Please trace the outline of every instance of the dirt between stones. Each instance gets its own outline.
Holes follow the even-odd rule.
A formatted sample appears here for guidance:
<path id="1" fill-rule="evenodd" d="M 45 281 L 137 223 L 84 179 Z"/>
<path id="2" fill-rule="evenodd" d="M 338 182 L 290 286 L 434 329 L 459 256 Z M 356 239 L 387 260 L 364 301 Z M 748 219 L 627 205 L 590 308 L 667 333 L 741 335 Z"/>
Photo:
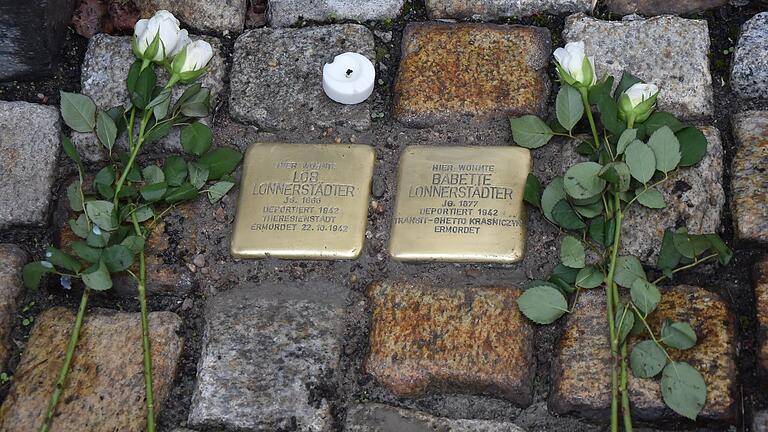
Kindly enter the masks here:
<path id="1" fill-rule="evenodd" d="M 527 258 L 523 263 L 511 266 L 432 264 L 404 264 L 391 261 L 386 254 L 396 183 L 396 169 L 399 156 L 406 145 L 497 145 L 511 142 L 505 121 L 488 128 L 469 125 L 440 126 L 429 129 L 406 129 L 391 118 L 393 81 L 399 64 L 402 32 L 407 22 L 427 20 L 422 1 L 408 2 L 405 14 L 390 27 L 378 22 L 365 24 L 373 30 L 393 33 L 391 43 L 376 37 L 377 52 L 381 57 L 378 82 L 370 108 L 375 117 L 372 128 L 364 134 L 345 129 L 315 130 L 309 135 L 288 132 L 262 133 L 228 119 L 228 88 L 223 92 L 214 119 L 217 144 L 244 147 L 253 141 L 330 143 L 338 141 L 372 144 L 377 150 L 375 205 L 369 209 L 367 240 L 360 260 L 334 262 L 265 260 L 261 261 L 232 261 L 222 244 L 227 242 L 226 229 L 203 239 L 200 251 L 181 250 L 172 260 L 190 264 L 197 254 L 204 251 L 208 274 L 203 278 L 199 271 L 192 291 L 183 298 L 172 295 L 150 297 L 151 310 L 171 310 L 183 318 L 182 332 L 186 342 L 174 387 L 159 417 L 159 430 L 166 431 L 185 426 L 200 353 L 206 300 L 216 293 L 233 288 L 243 282 L 306 283 L 321 281 L 348 288 L 346 327 L 338 382 L 327 382 L 314 396 L 331 400 L 337 430 L 341 430 L 349 403 L 374 401 L 407 408 L 417 408 L 439 416 L 513 421 L 528 431 L 595 431 L 597 426 L 571 417 L 555 417 L 547 413 L 546 405 L 550 384 L 550 370 L 553 348 L 562 330 L 562 324 L 536 328 L 535 356 L 537 363 L 533 404 L 525 410 L 491 397 L 446 394 L 413 399 L 397 399 L 362 371 L 362 363 L 367 353 L 371 311 L 363 293 L 369 282 L 386 278 L 454 286 L 523 285 L 527 279 L 544 276 L 553 265 L 557 255 L 556 234 L 535 210 L 530 212 Z M 719 293 L 730 305 L 737 319 L 739 379 L 742 410 L 737 430 L 748 431 L 753 412 L 768 407 L 765 379 L 756 368 L 756 327 L 753 291 L 752 267 L 765 249 L 753 244 L 733 244 L 733 229 L 728 197 L 723 222 L 725 239 L 736 248 L 733 262 L 721 272 L 703 268 L 680 277 L 674 282 L 698 285 Z M 742 8 L 727 6 L 695 16 L 707 19 L 712 43 L 710 62 L 714 85 L 716 115 L 712 122 L 721 131 L 725 153 L 724 187 L 729 195 L 730 168 L 735 148 L 729 117 L 736 111 L 768 108 L 768 102 L 745 102 L 734 97 L 728 85 L 730 55 L 722 53 L 735 45 L 741 24 L 763 8 L 754 3 Z M 80 87 L 79 75 L 87 41 L 69 31 L 65 48 L 65 59 L 53 79 L 32 82 L 0 83 L 0 100 L 17 100 L 58 105 L 58 90 L 75 91 Z M 24 294 L 12 336 L 15 348 L 10 367 L 15 370 L 28 336 L 29 326 L 22 325 L 22 318 L 30 318 L 47 309 L 61 304 L 75 310 L 80 292 L 64 292 L 52 280 L 47 288 Z M 56 237 L 53 219 L 48 228 L 0 231 L 0 241 L 18 244 L 37 259 L 45 246 Z M 560 46 L 563 17 L 539 16 L 523 20 L 506 20 L 498 22 L 544 26 L 550 29 L 553 46 Z M 107 293 L 91 297 L 91 306 L 138 311 L 136 300 Z M 65 180 L 75 173 L 73 164 L 61 162 L 55 199 L 64 197 Z M 667 429 L 725 430 L 719 425 L 665 424 Z M 229 68 L 234 36 L 221 38 Z M 180 242 L 184 224 L 174 224 L 169 233 L 172 241 Z M 223 218 L 230 218 L 235 198 L 231 195 Z M 603 19 L 615 19 L 601 6 L 595 14 Z M 0 386 L 0 400 L 6 396 L 8 384 Z M 548 68 L 552 83 L 556 83 L 554 66 Z M 555 87 L 547 106 L 554 105 Z"/>

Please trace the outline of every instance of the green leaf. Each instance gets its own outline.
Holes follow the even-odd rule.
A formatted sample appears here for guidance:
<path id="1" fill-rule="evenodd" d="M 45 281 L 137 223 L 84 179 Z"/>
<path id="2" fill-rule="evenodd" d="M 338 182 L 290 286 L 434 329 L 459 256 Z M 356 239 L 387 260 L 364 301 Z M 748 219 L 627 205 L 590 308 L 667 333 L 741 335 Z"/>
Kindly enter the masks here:
<path id="1" fill-rule="evenodd" d="M 151 184 L 160 183 L 165 181 L 165 175 L 160 167 L 153 165 L 149 165 L 142 170 L 142 174 L 144 178 L 145 184 Z"/>
<path id="2" fill-rule="evenodd" d="M 76 220 L 72 219 L 69 220 L 69 225 L 74 234 L 81 238 L 86 238 L 91 231 L 88 227 L 88 223 L 85 214 L 80 214 Z"/>
<path id="3" fill-rule="evenodd" d="M 201 88 L 200 90 L 188 98 L 184 103 L 180 105 L 181 112 L 184 116 L 196 118 L 207 117 L 209 114 L 210 109 L 209 102 L 210 90 L 207 88 Z"/>
<path id="4" fill-rule="evenodd" d="M 673 322 L 666 320 L 662 323 L 661 336 L 662 342 L 671 347 L 683 350 L 689 349 L 695 345 L 697 341 L 697 335 L 689 323 L 683 322 Z"/>
<path id="5" fill-rule="evenodd" d="M 562 199 L 553 207 L 551 214 L 553 221 L 559 226 L 563 228 L 576 230 L 585 228 L 586 224 L 580 219 L 578 215 L 568 202 L 564 199 Z"/>
<path id="6" fill-rule="evenodd" d="M 693 245 L 694 251 L 695 256 L 700 256 L 711 248 L 711 245 L 708 239 L 705 235 L 690 235 L 691 243 Z"/>
<path id="7" fill-rule="evenodd" d="M 194 155 L 201 156 L 209 150 L 213 141 L 213 135 L 211 129 L 206 125 L 199 122 L 195 122 L 184 127 L 181 132 L 181 144 L 184 150 Z"/>
<path id="8" fill-rule="evenodd" d="M 717 252 L 719 257 L 719 261 L 721 265 L 727 265 L 731 260 L 733 255 L 733 251 L 723 242 L 719 235 L 712 233 L 708 234 L 704 234 L 709 241 L 713 249 Z"/>
<path id="9" fill-rule="evenodd" d="M 614 321 L 616 327 L 616 331 L 619 342 L 619 344 L 623 343 L 633 328 L 635 316 L 629 305 L 619 304 L 616 309 Z"/>
<path id="10" fill-rule="evenodd" d="M 170 204 L 188 200 L 195 198 L 198 194 L 197 188 L 190 183 L 186 182 L 176 188 L 170 189 L 164 198 L 166 202 Z"/>
<path id="11" fill-rule="evenodd" d="M 174 107 L 174 111 L 176 111 L 185 103 L 191 98 L 201 91 L 202 85 L 199 83 L 194 83 L 187 88 L 182 94 L 176 102 Z"/>
<path id="12" fill-rule="evenodd" d="M 695 252 L 694 247 L 689 236 L 686 228 L 681 228 L 674 231 L 673 238 L 673 243 L 678 252 L 684 257 L 692 259 L 696 256 Z"/>
<path id="13" fill-rule="evenodd" d="M 155 213 L 151 206 L 141 206 L 135 210 L 136 217 L 138 222 L 143 222 L 153 217 Z"/>
<path id="14" fill-rule="evenodd" d="M 625 152 L 626 162 L 629 167 L 632 177 L 645 184 L 652 178 L 656 168 L 656 160 L 652 149 L 644 143 L 636 140 L 631 143 L 627 148 Z"/>
<path id="15" fill-rule="evenodd" d="M 110 165 L 103 168 L 98 172 L 94 178 L 94 183 L 97 184 L 105 185 L 109 186 L 113 184 L 115 180 L 116 176 L 114 167 Z"/>
<path id="16" fill-rule="evenodd" d="M 117 137 L 117 128 L 112 118 L 104 111 L 98 111 L 96 119 L 96 134 L 98 139 L 104 146 L 111 153 Z"/>
<path id="17" fill-rule="evenodd" d="M 83 166 L 81 158 L 77 150 L 74 146 L 69 138 L 62 134 L 60 136 L 61 143 L 66 155 L 77 164 L 78 168 L 81 173 L 83 170 Z"/>
<path id="18" fill-rule="evenodd" d="M 604 209 L 602 201 L 599 201 L 592 204 L 582 205 L 578 205 L 574 206 L 574 210 L 580 215 L 585 218 L 590 219 L 596 217 L 602 213 Z"/>
<path id="19" fill-rule="evenodd" d="M 561 263 L 558 263 L 555 267 L 552 272 L 551 277 L 557 277 L 570 284 L 574 284 L 576 281 L 577 275 L 579 272 L 579 270 L 565 266 Z"/>
<path id="20" fill-rule="evenodd" d="M 179 156 L 171 156 L 166 159 L 163 168 L 163 170 L 166 182 L 169 186 L 180 186 L 186 178 L 188 173 L 187 162 Z"/>
<path id="21" fill-rule="evenodd" d="M 155 202 L 161 200 L 165 195 L 168 189 L 168 185 L 164 182 L 145 185 L 140 190 L 142 198 L 148 202 Z"/>
<path id="22" fill-rule="evenodd" d="M 610 162 L 601 169 L 599 173 L 600 178 L 615 186 L 614 190 L 625 192 L 629 189 L 631 182 L 631 176 L 629 166 L 623 162 Z"/>
<path id="23" fill-rule="evenodd" d="M 132 89 L 129 93 L 131 103 L 136 107 L 143 110 L 150 102 L 156 81 L 156 75 L 153 67 L 146 67 L 143 71 L 139 72 Z M 129 83 L 128 87 L 131 88 L 131 84 Z"/>
<path id="24" fill-rule="evenodd" d="M 45 256 L 47 261 L 58 267 L 66 269 L 76 274 L 80 271 L 81 267 L 80 263 L 73 257 L 67 254 L 56 248 L 49 246 L 46 250 Z"/>
<path id="25" fill-rule="evenodd" d="M 579 91 L 570 85 L 563 83 L 556 98 L 556 114 L 558 121 L 566 130 L 571 131 L 576 124 L 580 121 L 584 113 L 584 108 Z"/>
<path id="26" fill-rule="evenodd" d="M 654 187 L 648 188 L 641 187 L 636 190 L 637 200 L 640 204 L 646 207 L 654 209 L 660 209 L 666 207 L 666 203 L 663 196 L 659 190 Z"/>
<path id="27" fill-rule="evenodd" d="M 91 230 L 86 238 L 86 242 L 89 246 L 99 248 L 103 248 L 108 244 L 109 238 L 109 233 L 102 231 L 100 235 L 96 234 Z"/>
<path id="28" fill-rule="evenodd" d="M 66 124 L 72 129 L 78 132 L 87 133 L 93 131 L 96 123 L 95 115 L 96 113 L 96 106 L 90 98 L 84 95 L 74 93 L 70 93 L 61 91 L 61 114 Z"/>
<path id="29" fill-rule="evenodd" d="M 194 162 L 188 162 L 189 174 L 189 179 L 190 183 L 198 189 L 202 188 L 205 184 L 208 178 L 208 167 L 204 165 Z"/>
<path id="30" fill-rule="evenodd" d="M 124 271 L 129 268 L 133 263 L 133 252 L 127 247 L 121 244 L 110 246 L 104 249 L 101 258 L 108 270 L 112 273 Z"/>
<path id="31" fill-rule="evenodd" d="M 647 134 L 652 134 L 659 129 L 665 126 L 669 128 L 673 132 L 677 132 L 684 128 L 684 125 L 673 115 L 667 112 L 656 111 L 643 123 L 646 128 Z"/>
<path id="32" fill-rule="evenodd" d="M 80 179 L 74 181 L 67 187 L 66 192 L 69 204 L 71 209 L 76 212 L 81 212 L 83 209 L 83 203 L 80 188 Z"/>
<path id="33" fill-rule="evenodd" d="M 571 236 L 565 236 L 562 241 L 560 249 L 560 258 L 563 264 L 568 267 L 582 269 L 586 264 L 586 255 L 584 246 L 581 241 Z"/>
<path id="34" fill-rule="evenodd" d="M 664 369 L 662 374 L 661 385 L 662 394 L 664 401 L 672 410 L 681 415 L 694 421 L 704 406 L 707 393 L 706 384 L 701 374 L 694 368 L 687 363 L 683 362 L 670 362 Z"/>
<path id="35" fill-rule="evenodd" d="M 150 128 L 149 132 L 145 135 L 145 139 L 144 141 L 145 145 L 158 141 L 167 135 L 170 131 L 172 127 L 172 123 L 169 121 L 163 121 Z"/>
<path id="36" fill-rule="evenodd" d="M 533 149 L 541 147 L 549 142 L 553 135 L 551 128 L 542 120 L 538 117 L 533 115 L 527 115 L 510 119 L 510 124 L 514 142 L 518 145 L 526 148 Z"/>
<path id="37" fill-rule="evenodd" d="M 110 274 L 103 260 L 100 260 L 99 263 L 92 266 L 82 274 L 82 279 L 87 287 L 97 291 L 104 291 L 112 288 L 112 282 Z"/>
<path id="38" fill-rule="evenodd" d="M 674 234 L 671 230 L 667 229 L 664 234 L 661 247 L 657 261 L 657 268 L 671 270 L 678 265 L 682 256 L 675 246 L 673 238 Z"/>
<path id="39" fill-rule="evenodd" d="M 539 180 L 533 173 L 529 173 L 525 184 L 523 197 L 525 202 L 529 203 L 535 207 L 540 208 L 541 206 L 541 185 Z"/>
<path id="40" fill-rule="evenodd" d="M 42 276 L 46 273 L 51 273 L 55 271 L 52 265 L 44 265 L 40 262 L 32 262 L 24 265 L 22 272 L 24 284 L 27 289 L 35 290 L 39 287 Z"/>
<path id="41" fill-rule="evenodd" d="M 553 222 L 555 221 L 552 215 L 552 211 L 557 203 L 567 197 L 564 188 L 563 177 L 555 177 L 547 186 L 544 190 L 541 200 L 541 208 L 546 218 Z"/>
<path id="42" fill-rule="evenodd" d="M 626 128 L 626 124 L 618 118 L 618 107 L 616 102 L 610 93 L 610 87 L 594 86 L 590 91 L 590 102 L 597 106 L 600 115 L 600 119 L 605 128 L 612 134 L 620 136 Z M 604 81 L 607 85 L 608 80 Z M 611 84 L 614 81 L 610 80 Z"/>
<path id="43" fill-rule="evenodd" d="M 639 259 L 633 256 L 621 256 L 617 259 L 614 279 L 617 284 L 626 288 L 630 288 L 637 278 L 647 281 L 647 277 L 639 260 Z"/>
<path id="44" fill-rule="evenodd" d="M 637 129 L 626 129 L 621 135 L 617 143 L 617 154 L 623 154 L 630 143 L 636 140 L 637 136 Z"/>
<path id="45" fill-rule="evenodd" d="M 547 285 L 542 284 L 527 289 L 517 300 L 518 307 L 526 317 L 539 324 L 550 324 L 567 312 L 567 302 L 563 294 L 557 289 Z"/>
<path id="46" fill-rule="evenodd" d="M 215 203 L 222 199 L 229 191 L 234 186 L 234 182 L 224 181 L 219 181 L 212 185 L 208 190 L 208 197 L 211 204 Z"/>
<path id="47" fill-rule="evenodd" d="M 656 342 L 649 340 L 645 340 L 635 345 L 630 354 L 630 363 L 633 374 L 637 377 L 646 379 L 651 378 L 659 374 L 663 369 L 667 361 L 666 355 L 664 351 Z"/>
<path id="48" fill-rule="evenodd" d="M 589 229 L 589 236 L 598 243 L 604 246 L 608 246 L 612 244 L 615 227 L 615 219 L 606 220 L 604 216 L 599 217 L 590 222 Z"/>
<path id="49" fill-rule="evenodd" d="M 652 150 L 654 154 L 656 162 L 656 169 L 665 173 L 667 173 L 677 168 L 678 165 L 681 160 L 680 145 L 677 138 L 668 126 L 662 126 L 653 133 L 648 141 L 648 145 Z"/>
<path id="50" fill-rule="evenodd" d="M 106 231 L 112 231 L 116 229 L 118 224 L 116 216 L 114 212 L 114 206 L 112 202 L 100 200 L 95 200 L 86 202 L 85 205 L 87 212 L 91 220 L 100 228 Z"/>
<path id="51" fill-rule="evenodd" d="M 79 241 L 71 243 L 72 249 L 78 257 L 90 263 L 98 263 L 101 257 L 102 251 L 104 249 L 88 246 L 85 242 Z"/>
<path id="52" fill-rule="evenodd" d="M 575 292 L 576 288 L 564 280 L 558 277 L 554 276 L 550 276 L 549 281 L 551 283 L 565 295 Z"/>
<path id="53" fill-rule="evenodd" d="M 681 158 L 679 165 L 685 167 L 694 165 L 703 159 L 707 152 L 708 142 L 705 136 L 698 128 L 692 127 L 686 127 L 676 132 L 676 136 L 680 144 Z"/>
<path id="54" fill-rule="evenodd" d="M 638 309 L 643 312 L 646 316 L 653 312 L 661 299 L 661 293 L 655 285 L 641 278 L 636 278 L 631 287 L 630 293 L 633 302 Z"/>
<path id="55" fill-rule="evenodd" d="M 223 176 L 232 172 L 240 162 L 242 158 L 242 154 L 234 149 L 226 148 L 218 148 L 207 153 L 199 159 L 198 163 L 207 166 L 209 171 L 208 180 L 218 180 Z"/>
<path id="56" fill-rule="evenodd" d="M 130 250 L 134 254 L 141 252 L 144 248 L 145 242 L 143 238 L 135 235 L 131 235 L 126 237 L 120 244 L 124 246 Z"/>
<path id="57" fill-rule="evenodd" d="M 153 99 L 147 105 L 146 109 L 151 109 L 156 121 L 160 121 L 164 119 L 167 115 L 171 100 L 171 89 L 168 88 L 163 90 Z"/>
<path id="58" fill-rule="evenodd" d="M 603 167 L 599 164 L 594 162 L 583 162 L 575 165 L 568 169 L 564 177 L 564 187 L 567 194 L 576 199 L 588 199 L 600 194 L 606 186 L 606 181 L 597 176 Z"/>
<path id="59" fill-rule="evenodd" d="M 577 275 L 575 285 L 582 288 L 590 289 L 595 288 L 599 286 L 603 283 L 604 277 L 603 273 L 593 265 L 588 265 L 580 270 Z"/>

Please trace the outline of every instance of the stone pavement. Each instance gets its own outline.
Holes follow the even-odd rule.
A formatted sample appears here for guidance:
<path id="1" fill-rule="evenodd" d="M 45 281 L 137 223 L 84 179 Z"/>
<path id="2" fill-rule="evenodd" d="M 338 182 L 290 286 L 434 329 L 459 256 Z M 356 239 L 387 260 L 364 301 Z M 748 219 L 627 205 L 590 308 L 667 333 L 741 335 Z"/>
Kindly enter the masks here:
<path id="1" fill-rule="evenodd" d="M 211 89 L 213 113 L 205 120 L 212 125 L 216 144 L 243 149 L 255 142 L 362 143 L 374 146 L 376 161 L 364 251 L 355 261 L 234 260 L 227 251 L 239 187 L 212 207 L 204 197 L 170 212 L 149 240 L 147 259 L 161 430 L 181 432 L 268 430 L 379 432 L 444 431 L 514 432 L 547 430 L 594 431 L 609 405 L 603 292 L 582 291 L 576 311 L 558 325 L 544 328 L 525 319 L 514 304 L 529 280 L 546 276 L 558 259 L 559 233 L 535 210 L 529 211 L 526 259 L 515 265 L 402 264 L 388 257 L 387 245 L 397 183 L 397 161 L 406 145 L 509 145 L 509 115 L 533 114 L 554 117 L 553 95 L 558 89 L 550 51 L 564 42 L 584 40 L 600 74 L 630 71 L 662 88 L 659 106 L 698 125 L 708 140 L 708 154 L 700 164 L 682 170 L 661 188 L 668 206 L 660 212 L 635 207 L 627 215 L 623 247 L 653 267 L 665 228 L 685 226 L 693 233 L 720 231 L 737 250 L 736 268 L 754 268 L 754 275 L 693 273 L 694 283 L 670 287 L 651 324 L 687 311 L 701 342 L 694 349 L 670 354 L 700 367 L 709 388 L 703 419 L 719 426 L 753 421 L 755 431 L 768 431 L 765 400 L 741 400 L 740 389 L 765 389 L 766 380 L 751 376 L 751 361 L 768 376 L 767 198 L 768 91 L 765 77 L 766 13 L 759 14 L 731 33 L 739 35 L 727 77 L 710 64 L 719 34 L 697 13 L 723 5 L 724 0 L 665 1 L 607 0 L 604 4 L 613 15 L 590 16 L 590 0 L 426 0 L 423 5 L 401 0 L 268 0 L 268 27 L 249 29 L 244 22 L 251 2 L 243 0 L 137 0 L 144 15 L 166 7 L 214 46 L 215 56 L 202 84 Z M 20 267 L 50 243 L 67 244 L 65 185 L 72 181 L 72 167 L 59 160 L 61 129 L 56 108 L 24 102 L 0 102 L 0 242 L 0 270 L 0 371 L 14 375 L 10 383 L 1 384 L 0 430 L 31 430 L 42 414 L 73 317 L 55 278 L 37 294 L 22 290 Z M 87 318 L 81 348 L 54 430 L 142 430 L 144 413 L 137 313 L 95 309 Z M 132 61 L 129 37 L 98 35 L 89 40 L 80 75 L 81 89 L 103 109 L 128 101 L 123 78 Z M 343 51 L 361 52 L 377 65 L 374 96 L 360 105 L 338 105 L 322 95 L 321 67 Z M 682 420 L 661 404 L 659 382 L 629 378 L 635 417 L 666 431 Z M 564 140 L 533 152 L 535 174 L 548 181 L 578 157 Z M 116 276 L 114 294 L 99 295 L 99 306 L 135 308 L 133 279 Z M 104 162 L 106 156 L 89 134 L 70 133 L 87 162 Z M 153 146 L 149 162 L 180 152 L 177 132 Z M 29 333 L 22 308 L 34 300 L 41 311 Z M 744 344 L 755 326 L 756 356 Z M 528 17 L 523 25 L 498 24 L 508 17 Z M 562 34 L 551 24 L 552 20 L 565 22 Z M 635 12 L 648 18 L 618 17 Z"/>

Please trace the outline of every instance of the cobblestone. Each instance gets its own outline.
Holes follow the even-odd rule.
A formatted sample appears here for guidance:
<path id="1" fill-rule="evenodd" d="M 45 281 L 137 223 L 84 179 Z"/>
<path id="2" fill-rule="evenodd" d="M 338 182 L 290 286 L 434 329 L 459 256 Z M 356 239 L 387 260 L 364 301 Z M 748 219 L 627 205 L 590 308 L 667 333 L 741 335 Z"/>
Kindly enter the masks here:
<path id="1" fill-rule="evenodd" d="M 144 16 L 150 16 L 157 10 L 167 10 L 174 14 L 180 21 L 197 29 L 204 31 L 241 33 L 245 22 L 247 0 L 207 0 L 203 1 L 193 0 L 138 0 L 137 3 Z"/>
<path id="2" fill-rule="evenodd" d="M 703 11 L 721 6 L 728 3 L 728 0 L 682 0 L 670 1 L 648 0 L 608 0 L 607 4 L 610 11 L 615 14 L 622 15 L 638 14 L 646 16 L 651 16 L 671 14 L 675 14 L 684 15 Z"/>
<path id="3" fill-rule="evenodd" d="M 270 24 L 275 27 L 287 27 L 307 20 L 311 21 L 324 22 L 343 20 L 362 21 L 387 19 L 392 20 L 398 17 L 403 7 L 404 0 L 313 0 L 269 0 L 268 14 Z"/>
<path id="4" fill-rule="evenodd" d="M 755 269 L 755 287 L 756 307 L 758 326 L 758 330 L 757 334 L 758 340 L 758 362 L 763 371 L 768 373 L 768 256 L 757 263 Z"/>
<path id="5" fill-rule="evenodd" d="M 427 13 L 431 19 L 438 19 L 451 18 L 464 19 L 468 18 L 486 20 L 494 20 L 505 17 L 522 17 L 540 14 L 558 14 L 578 12 L 588 12 L 592 6 L 592 0 L 535 0 L 531 1 L 525 0 L 426 0 Z"/>
<path id="6" fill-rule="evenodd" d="M 756 15 L 743 25 L 740 36 L 733 55 L 731 77 L 731 85 L 734 92 L 742 98 L 768 98 L 768 42 L 768 12 L 763 12 Z"/>
<path id="7" fill-rule="evenodd" d="M 733 123 L 733 128 L 738 147 L 733 161 L 731 190 L 732 198 L 732 210 L 737 239 L 768 242 L 768 189 L 765 185 L 768 181 L 768 111 L 747 111 L 734 116 Z"/>
<path id="8" fill-rule="evenodd" d="M 396 408 L 380 404 L 360 404 L 353 406 L 348 412 L 344 432 L 403 432 L 434 431 L 457 432 L 526 432 L 522 429 L 511 423 L 482 420 L 475 420 L 453 419 L 435 417 L 419 411 Z"/>
<path id="9" fill-rule="evenodd" d="M 26 253 L 16 245 L 8 244 L 0 244 L 0 372 L 6 372 L 5 364 L 9 357 L 11 350 L 9 343 L 9 339 L 17 308 L 17 300 L 23 289 L 22 272 L 23 265 L 27 263 L 28 257 Z"/>

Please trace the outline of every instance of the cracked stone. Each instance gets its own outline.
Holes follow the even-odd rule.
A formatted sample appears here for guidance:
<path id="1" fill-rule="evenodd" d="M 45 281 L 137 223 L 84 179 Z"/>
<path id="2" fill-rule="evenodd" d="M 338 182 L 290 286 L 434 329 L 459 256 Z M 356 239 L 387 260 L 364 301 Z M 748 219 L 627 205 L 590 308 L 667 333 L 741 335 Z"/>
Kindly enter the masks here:
<path id="1" fill-rule="evenodd" d="M 92 98 L 99 109 L 106 110 L 112 107 L 126 104 L 129 100 L 125 80 L 129 69 L 135 58 L 131 51 L 131 36 L 111 36 L 104 34 L 98 34 L 90 39 L 82 67 L 81 85 L 82 93 Z M 207 71 L 198 82 L 210 90 L 210 105 L 213 109 L 224 86 L 223 81 L 226 69 L 221 51 L 221 44 L 218 39 L 211 37 L 190 35 L 192 40 L 203 39 L 211 43 L 214 53 Z M 108 161 L 107 151 L 101 146 L 93 133 L 72 132 L 72 140 L 82 158 L 89 161 Z M 165 137 L 148 147 L 168 152 L 181 153 L 180 136 L 180 128 L 176 127 Z M 173 91 L 174 102 L 188 86 L 184 85 L 176 85 Z M 159 82 L 166 82 L 169 76 L 162 68 L 156 67 Z M 126 134 L 124 134 L 115 145 L 127 148 Z M 208 123 L 210 118 L 206 118 L 201 121 Z"/>
<path id="2" fill-rule="evenodd" d="M 339 287 L 314 285 L 309 287 L 260 285 L 239 288 L 216 295 L 208 303 L 202 351 L 188 422 L 191 427 L 238 428 L 252 430 L 278 430 L 289 429 L 316 432 L 329 430 L 332 420 L 330 404 L 325 395 L 337 368 L 341 349 L 339 337 L 343 326 L 343 304 L 345 291 Z"/>
<path id="3" fill-rule="evenodd" d="M 546 71 L 551 51 L 550 34 L 546 28 L 472 23 L 453 24 L 435 23 L 410 23 L 403 34 L 402 59 L 394 87 L 394 116 L 399 122 L 412 127 L 427 127 L 451 121 L 460 121 L 468 118 L 476 121 L 499 120 L 526 113 L 543 114 L 550 88 Z"/>
<path id="4" fill-rule="evenodd" d="M 474 432 L 525 432 L 521 428 L 511 423 L 482 420 L 451 419 L 437 417 L 415 410 L 403 409 L 380 404 L 368 403 L 370 404 L 355 404 L 347 413 L 345 432 L 405 432 L 409 431 Z"/>
<path id="5" fill-rule="evenodd" d="M 393 20 L 399 16 L 403 7 L 404 0 L 347 0 L 343 1 L 333 0 L 269 0 L 268 13 L 270 25 L 274 27 L 288 27 L 304 21 L 330 22 L 338 20 L 348 20 L 361 22 L 371 20 L 379 21 L 387 19 Z"/>
<path id="6" fill-rule="evenodd" d="M 763 242 L 768 242 L 768 189 L 766 185 L 768 181 L 768 111 L 748 111 L 735 115 L 733 121 L 733 129 L 738 146 L 733 163 L 731 184 L 732 204 L 732 210 L 736 234 L 739 239 Z"/>
<path id="7" fill-rule="evenodd" d="M 23 102 L 10 102 L 0 101 L 0 229 L 24 225 L 41 226 L 46 224 L 60 145 L 60 129 L 58 108 Z"/>
<path id="8" fill-rule="evenodd" d="M 698 343 L 693 348 L 684 351 L 668 348 L 670 356 L 677 361 L 687 361 L 701 373 L 707 385 L 707 399 L 699 418 L 727 423 L 735 423 L 738 404 L 735 325 L 734 317 L 723 300 L 716 294 L 697 287 L 683 285 L 668 289 L 662 289 L 663 297 L 656 310 L 649 318 L 649 325 L 658 335 L 663 319 L 688 321 L 697 333 Z M 548 409 L 557 414 L 573 414 L 604 422 L 610 409 L 610 376 L 609 372 L 610 354 L 607 325 L 605 319 L 605 294 L 603 290 L 583 290 L 575 311 L 568 315 L 563 336 L 555 350 L 556 356 L 552 368 L 552 385 Z M 629 373 L 629 389 L 634 418 L 641 421 L 658 422 L 681 418 L 664 405 L 658 379 L 637 379 Z M 639 340 L 633 338 L 630 342 L 630 347 Z"/>
<path id="9" fill-rule="evenodd" d="M 541 14 L 550 14 L 554 15 L 577 12 L 589 12 L 592 7 L 592 0 L 465 0 L 426 0 L 427 13 L 431 19 L 445 19 L 443 18 L 494 20 L 506 17 L 523 17 Z"/>
<path id="10" fill-rule="evenodd" d="M 646 16 L 652 16 L 672 14 L 683 15 L 700 12 L 727 4 L 729 0 L 678 0 L 674 1 L 660 0 L 608 0 L 607 4 L 611 13 L 622 15 L 640 14 Z"/>
<path id="11" fill-rule="evenodd" d="M 584 40 L 587 55 L 594 57 L 598 78 L 607 74 L 614 75 L 617 83 L 625 70 L 647 82 L 656 84 L 660 89 L 658 104 L 660 110 L 670 112 L 682 119 L 710 117 L 713 113 L 713 94 L 708 55 L 710 44 L 707 21 L 666 16 L 628 21 L 606 21 L 595 19 L 583 14 L 570 15 L 566 20 L 563 36 L 566 42 Z"/>
<path id="12" fill-rule="evenodd" d="M 731 85 L 734 92 L 742 98 L 768 98 L 768 43 L 768 12 L 763 12 L 756 15 L 745 23 L 741 30 L 741 35 L 736 46 L 733 56 L 731 76 Z"/>
<path id="13" fill-rule="evenodd" d="M 150 16 L 158 10 L 167 10 L 174 14 L 180 21 L 197 29 L 204 31 L 222 32 L 228 31 L 236 33 L 242 32 L 245 23 L 246 9 L 246 0 L 208 0 L 204 1 L 192 0 L 138 0 L 137 5 L 141 10 L 143 16 Z"/>
<path id="14" fill-rule="evenodd" d="M 327 97 L 322 88 L 321 72 L 324 64 L 332 62 L 335 56 L 348 51 L 359 53 L 374 61 L 374 35 L 364 26 L 353 24 L 342 24 L 293 29 L 262 28 L 249 31 L 240 36 L 235 43 L 231 76 L 230 115 L 241 122 L 253 124 L 264 130 L 311 130 L 316 127 L 327 128 L 342 125 L 361 131 L 370 128 L 370 101 L 354 105 L 339 104 Z"/>
<path id="15" fill-rule="evenodd" d="M 413 397 L 446 391 L 480 394 L 490 394 L 505 398 L 521 406 L 531 404 L 535 362 L 533 355 L 533 328 L 517 309 L 516 300 L 523 291 L 509 287 L 477 288 L 440 288 L 396 282 L 384 281 L 372 283 L 366 292 L 373 308 L 370 351 L 364 368 L 382 384 L 399 397 Z"/>
<path id="16" fill-rule="evenodd" d="M 0 372 L 6 372 L 5 364 L 10 355 L 12 348 L 9 342 L 9 338 L 17 308 L 17 301 L 23 289 L 22 273 L 22 269 L 28 260 L 28 256 L 22 249 L 15 245 L 9 244 L 0 244 Z"/>
<path id="17" fill-rule="evenodd" d="M 111 431 L 140 432 L 145 430 L 146 415 L 140 321 L 139 314 L 100 309 L 86 315 L 69 376 L 50 429 L 62 432 L 107 432 Z M 61 306 L 43 312 L 36 320 L 20 364 L 16 370 L 8 395 L 0 410 L 0 430 L 11 432 L 36 430 L 42 422 L 65 352 L 75 314 Z M 176 334 L 181 330 L 182 320 L 172 312 L 151 312 L 149 316 L 153 362 L 155 402 L 158 412 L 171 391 L 184 340 Z"/>

